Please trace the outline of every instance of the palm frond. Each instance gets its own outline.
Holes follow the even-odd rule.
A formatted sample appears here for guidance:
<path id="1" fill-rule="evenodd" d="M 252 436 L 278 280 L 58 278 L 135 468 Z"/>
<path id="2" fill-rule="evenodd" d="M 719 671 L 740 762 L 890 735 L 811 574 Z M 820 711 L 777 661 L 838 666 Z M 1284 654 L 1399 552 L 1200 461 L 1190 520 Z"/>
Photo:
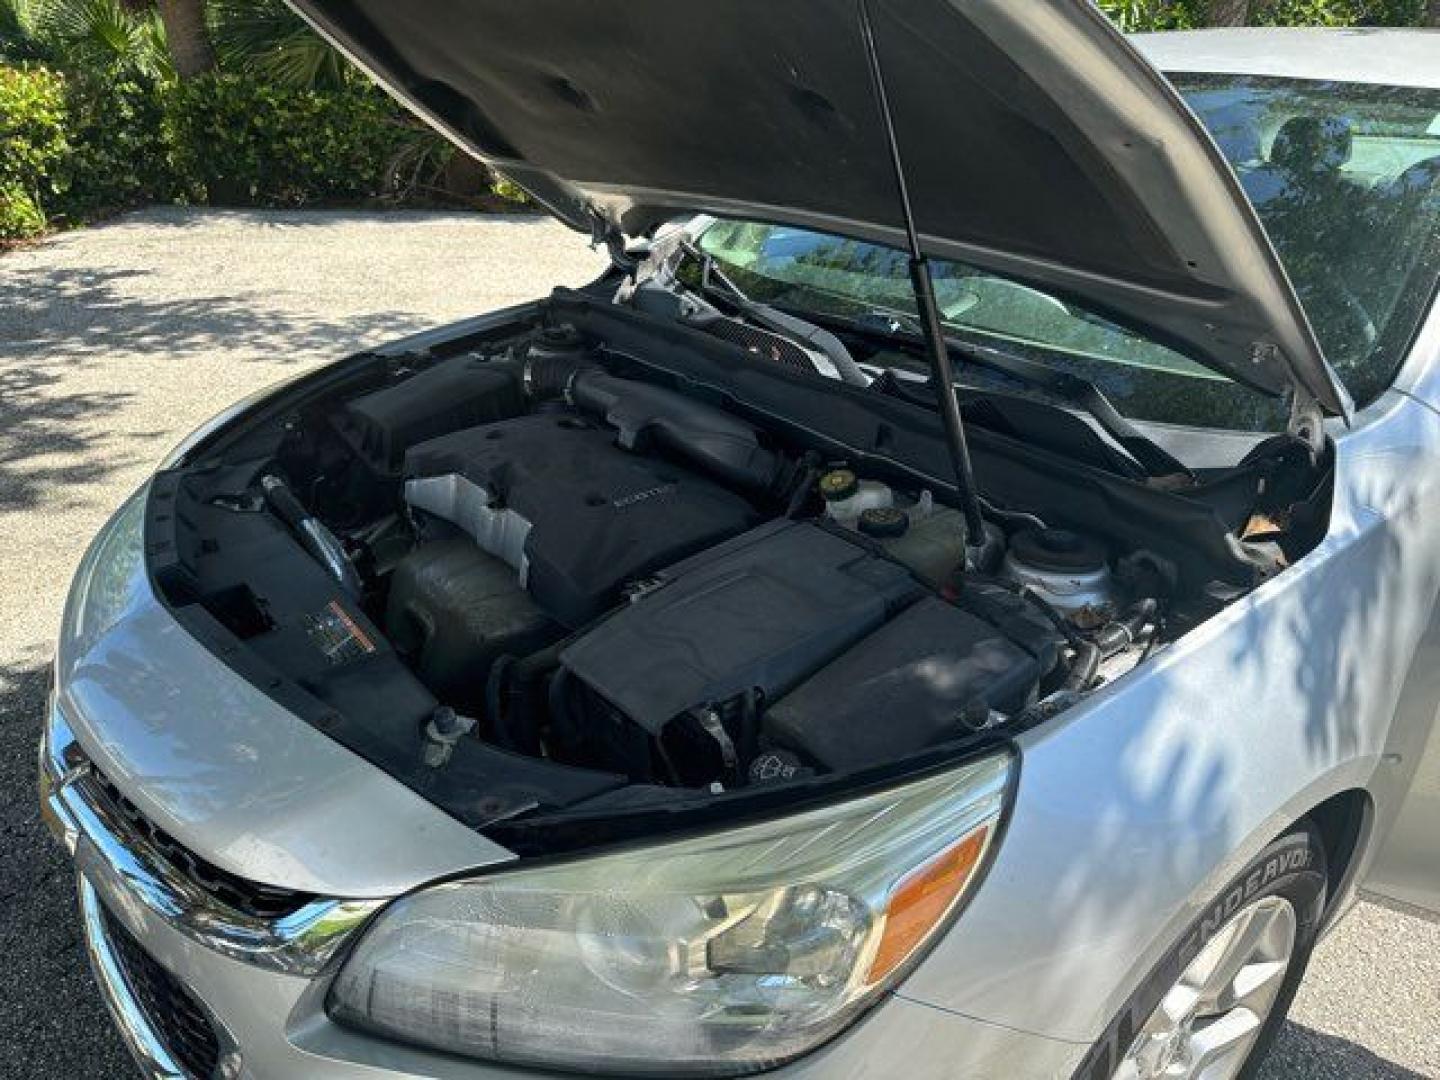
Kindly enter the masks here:
<path id="1" fill-rule="evenodd" d="M 212 22 L 212 32 L 221 66 L 232 71 L 255 74 L 281 85 L 299 88 L 334 87 L 347 80 L 349 67 L 343 57 L 316 34 L 280 0 L 212 0 L 209 6 Z"/>
<path id="2" fill-rule="evenodd" d="M 35 36 L 68 67 L 104 70 L 126 68 L 161 75 L 167 66 L 162 30 L 154 11 L 135 11 L 120 0 L 28 0 Z"/>
<path id="3" fill-rule="evenodd" d="M 35 3 L 31 0 L 0 0 L 0 59 L 15 61 L 47 60 L 52 58 L 50 51 L 44 42 L 37 34 L 35 23 Z"/>

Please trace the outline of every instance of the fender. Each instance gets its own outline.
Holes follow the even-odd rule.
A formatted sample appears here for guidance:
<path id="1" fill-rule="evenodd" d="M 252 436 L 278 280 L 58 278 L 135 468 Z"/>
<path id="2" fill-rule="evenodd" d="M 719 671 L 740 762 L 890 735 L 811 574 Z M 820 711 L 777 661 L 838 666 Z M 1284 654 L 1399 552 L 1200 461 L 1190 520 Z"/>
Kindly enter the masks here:
<path id="1" fill-rule="evenodd" d="M 909 998 L 1029 1032 L 1085 1043 L 1096 1038 L 1136 985 L 1234 875 L 1289 825 L 1332 796 L 1354 789 L 1387 791 L 1396 724 L 1413 722 L 1415 711 L 1400 709 L 1409 677 L 1434 667 L 1438 658 L 1416 656 L 1429 631 L 1440 582 L 1440 533 L 1424 520 L 1438 493 L 1428 464 L 1440 450 L 1440 415 L 1399 392 L 1389 392 L 1363 412 L 1357 429 L 1336 439 L 1337 483 L 1328 535 L 1313 552 L 1085 703 L 1019 739 L 1024 762 L 1011 825 L 988 878 L 955 928 L 900 990 Z M 996 973 L 976 983 L 972 972 Z"/>

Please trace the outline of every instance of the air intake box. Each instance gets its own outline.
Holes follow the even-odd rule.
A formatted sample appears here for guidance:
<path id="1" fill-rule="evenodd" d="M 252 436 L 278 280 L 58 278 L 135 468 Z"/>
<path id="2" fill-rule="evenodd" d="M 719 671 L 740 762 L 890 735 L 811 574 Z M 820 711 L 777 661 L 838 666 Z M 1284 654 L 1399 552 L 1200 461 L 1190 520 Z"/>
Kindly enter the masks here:
<path id="1" fill-rule="evenodd" d="M 335 419 L 336 429 L 379 474 L 393 476 L 400 471 L 407 448 L 447 433 L 518 415 L 523 408 L 517 364 L 472 354 L 449 358 L 396 384 L 350 401 Z"/>

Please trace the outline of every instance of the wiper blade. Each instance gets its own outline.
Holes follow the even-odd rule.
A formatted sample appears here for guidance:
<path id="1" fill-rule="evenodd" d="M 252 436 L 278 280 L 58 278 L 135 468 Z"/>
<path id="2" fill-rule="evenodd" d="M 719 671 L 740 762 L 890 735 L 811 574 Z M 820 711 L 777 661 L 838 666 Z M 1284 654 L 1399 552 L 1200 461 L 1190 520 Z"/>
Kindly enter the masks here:
<path id="1" fill-rule="evenodd" d="M 1005 376 L 1023 385 L 1040 391 L 1087 415 L 1152 478 L 1179 476 L 1194 480 L 1192 471 L 1155 441 L 1142 433 L 1121 414 L 1096 384 L 1079 376 L 1057 370 L 1005 350 L 963 339 L 947 336 L 946 345 L 953 352 L 957 352 L 974 365 Z M 918 342 L 921 336 L 907 325 L 892 329 L 885 327 L 867 313 L 863 316 L 815 316 L 863 332 Z M 906 323 L 906 316 L 893 316 L 894 323 Z"/>
<path id="2" fill-rule="evenodd" d="M 922 324 L 914 316 L 882 309 L 872 309 L 851 317 L 855 325 L 861 329 L 877 332 L 891 336 L 902 334 L 919 339 L 923 332 Z"/>

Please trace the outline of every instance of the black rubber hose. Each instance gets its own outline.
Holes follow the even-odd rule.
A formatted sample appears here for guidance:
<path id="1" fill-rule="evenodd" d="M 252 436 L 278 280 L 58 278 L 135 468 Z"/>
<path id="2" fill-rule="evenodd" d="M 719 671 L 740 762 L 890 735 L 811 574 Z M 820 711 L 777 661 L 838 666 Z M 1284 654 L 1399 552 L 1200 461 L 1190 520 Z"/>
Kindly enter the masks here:
<path id="1" fill-rule="evenodd" d="M 260 483 L 266 501 L 301 544 L 345 591 L 357 599 L 363 595 L 364 587 L 358 572 L 338 538 L 300 503 L 283 480 L 271 473 L 261 477 Z"/>
<path id="2" fill-rule="evenodd" d="M 1100 648 L 1093 642 L 1082 637 L 1062 614 L 1050 604 L 1031 590 L 1022 586 L 1018 593 L 1044 614 L 1071 646 L 1075 654 L 1059 689 L 1070 691 L 1085 691 L 1095 679 L 1102 656 Z"/>
<path id="3" fill-rule="evenodd" d="M 575 640 L 575 635 L 568 636 L 553 644 L 516 660 L 512 668 L 512 677 L 522 683 L 532 681 L 548 673 L 560 665 L 560 653 Z"/>
<path id="4" fill-rule="evenodd" d="M 1051 604 L 1028 587 L 1021 585 L 1017 589 L 1018 594 L 1029 602 L 1049 620 L 1070 645 L 1078 651 L 1084 645 L 1089 644 L 1076 630 L 1070 622 Z"/>
<path id="5" fill-rule="evenodd" d="M 792 489 L 784 515 L 788 520 L 800 517 L 811 494 L 815 491 L 815 487 L 820 475 L 820 468 L 813 462 L 807 461 L 801 472 L 800 477 Z"/>
<path id="6" fill-rule="evenodd" d="M 540 735 L 536 724 L 534 701 L 540 680 L 560 666 L 560 652 L 573 640 L 568 637 L 558 642 L 522 657 L 503 655 L 492 664 L 486 686 L 486 718 L 497 743 L 507 748 L 531 754 L 540 753 Z"/>
<path id="7" fill-rule="evenodd" d="M 1042 530 L 1048 526 L 1039 516 L 1028 512 L 1003 509 L 984 499 L 980 499 L 983 515 L 996 523 L 1009 532 L 1029 529 Z"/>
<path id="8" fill-rule="evenodd" d="M 577 363 L 572 357 L 528 357 L 522 375 L 526 396 L 538 401 L 562 397 L 576 408 L 600 417 L 617 429 L 619 445 L 632 449 L 645 437 L 688 459 L 716 477 L 750 490 L 776 494 L 789 475 L 785 460 L 760 445 L 758 432 L 752 425 L 724 411 L 668 389 L 640 381 L 613 376 L 593 364 Z"/>
<path id="9" fill-rule="evenodd" d="M 533 400 L 547 400 L 568 395 L 572 380 L 583 370 L 597 370 L 593 365 L 578 363 L 574 358 L 561 355 L 553 356 L 538 355 L 525 358 L 522 370 L 522 383 L 526 394 Z"/>

